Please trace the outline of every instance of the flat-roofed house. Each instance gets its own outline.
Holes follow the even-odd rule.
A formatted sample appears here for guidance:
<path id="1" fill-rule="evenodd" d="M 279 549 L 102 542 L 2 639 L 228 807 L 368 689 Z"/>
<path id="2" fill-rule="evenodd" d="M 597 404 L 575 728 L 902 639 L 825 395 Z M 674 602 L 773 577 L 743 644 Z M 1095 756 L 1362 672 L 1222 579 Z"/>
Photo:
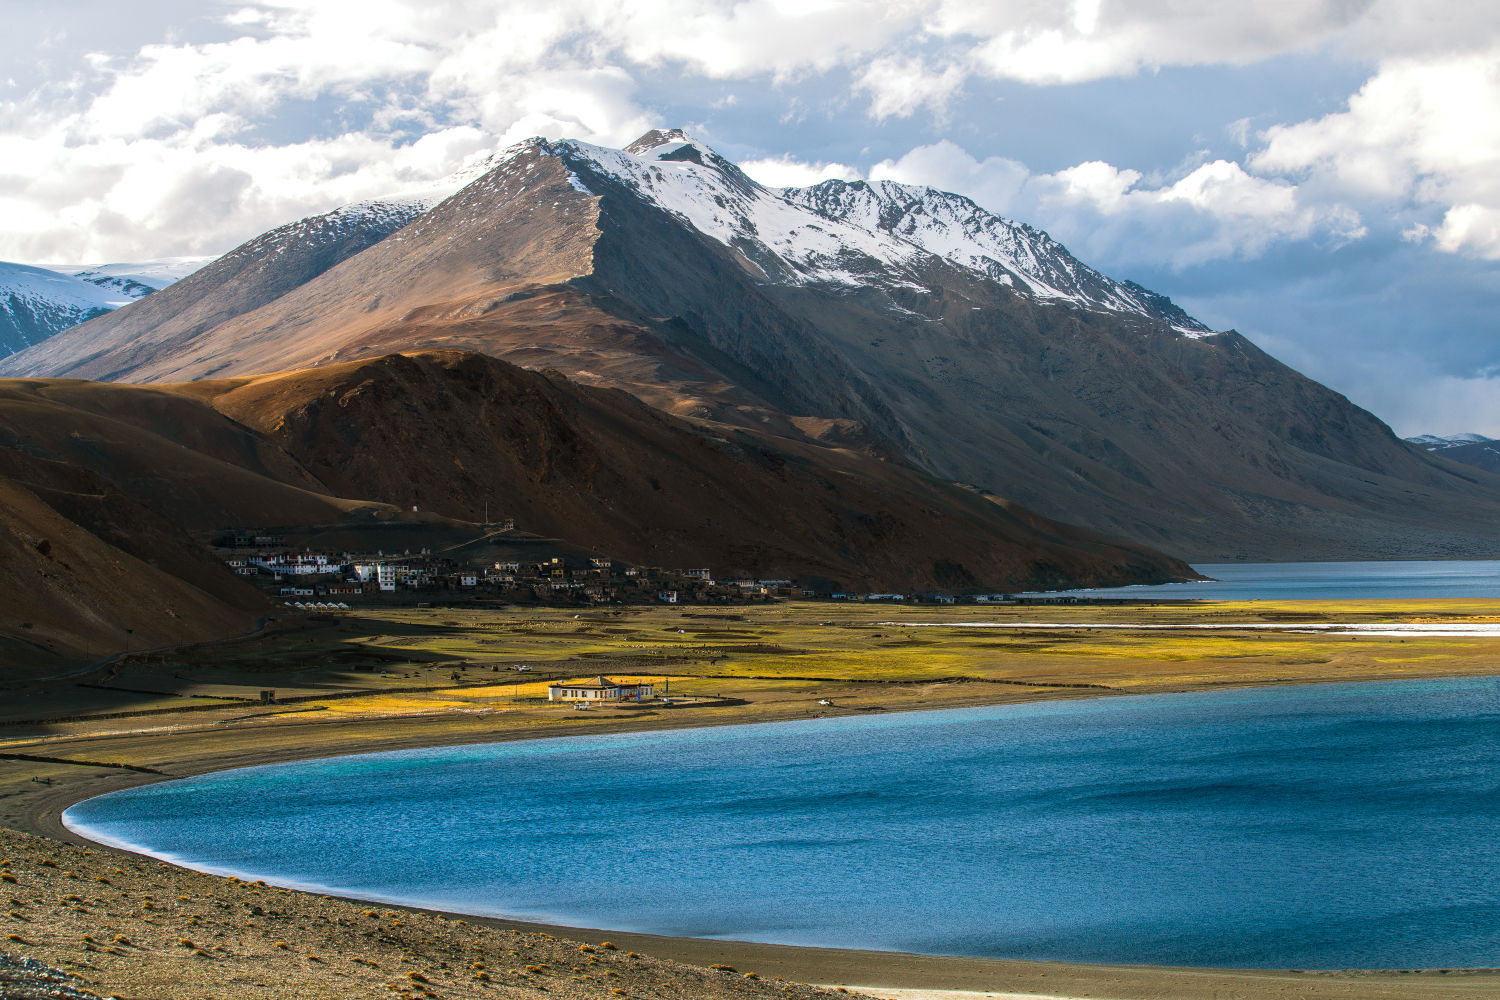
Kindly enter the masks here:
<path id="1" fill-rule="evenodd" d="M 642 700 L 653 697 L 654 685 L 647 683 L 629 683 L 610 680 L 601 675 L 594 681 L 574 681 L 551 684 L 548 688 L 548 700 L 553 701 L 563 700 L 578 701 L 599 701 Z"/>

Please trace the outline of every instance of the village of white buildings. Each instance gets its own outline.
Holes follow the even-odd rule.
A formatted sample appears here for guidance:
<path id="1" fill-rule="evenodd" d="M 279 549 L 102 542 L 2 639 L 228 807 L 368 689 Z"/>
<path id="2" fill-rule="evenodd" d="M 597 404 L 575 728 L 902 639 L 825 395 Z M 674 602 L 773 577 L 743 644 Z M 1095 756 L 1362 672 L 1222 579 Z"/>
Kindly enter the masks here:
<path id="1" fill-rule="evenodd" d="M 557 605 L 643 604 L 727 604 L 790 600 L 824 600 L 919 603 L 1011 603 L 1017 599 L 1007 594 L 858 593 L 787 579 L 718 578 L 709 567 L 670 568 L 637 566 L 607 557 L 540 551 L 530 538 L 524 546 L 534 552 L 524 558 L 505 558 L 478 563 L 427 549 L 396 554 L 318 551 L 292 546 L 279 534 L 240 529 L 222 534 L 215 546 L 229 568 L 295 608 L 334 609 L 360 604 L 442 604 L 493 601 Z"/>

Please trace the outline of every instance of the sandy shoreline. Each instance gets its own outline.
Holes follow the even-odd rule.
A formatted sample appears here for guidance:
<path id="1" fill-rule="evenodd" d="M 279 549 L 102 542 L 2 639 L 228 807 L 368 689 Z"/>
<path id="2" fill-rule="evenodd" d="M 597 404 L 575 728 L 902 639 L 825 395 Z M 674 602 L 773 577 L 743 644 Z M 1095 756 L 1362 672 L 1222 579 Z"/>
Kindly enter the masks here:
<path id="1" fill-rule="evenodd" d="M 904 1000 L 975 1000 L 980 997 L 1104 997 L 1172 1000 L 1210 996 L 1261 998 L 1318 995 L 1361 997 L 1459 997 L 1500 996 L 1500 973 L 1489 970 L 1406 972 L 1300 972 L 1085 965 L 782 946 L 742 942 L 676 938 L 583 928 L 560 927 L 464 916 L 469 926 L 582 941 L 610 940 L 622 949 L 689 966 L 730 965 L 787 981 L 860 987 Z M 515 734 L 497 733 L 480 720 L 437 717 L 377 723 L 308 721 L 223 740 L 224 733 L 141 733 L 48 742 L 52 753 L 86 759 L 97 756 L 100 742 L 110 743 L 113 758 L 149 748 L 150 756 L 138 756 L 174 778 L 229 768 L 334 755 L 521 738 L 538 738 L 577 732 L 567 725 Z M 77 767 L 65 784 L 35 787 L 0 798 L 0 824 L 53 841 L 90 846 L 100 859 L 122 853 L 84 841 L 61 825 L 61 814 L 70 804 L 103 792 L 164 779 L 156 774 Z M 641 723 L 589 727 L 591 732 L 678 728 L 683 724 L 735 724 L 757 720 L 731 717 L 711 720 L 655 719 Z M 164 882 L 181 870 L 149 859 L 136 860 Z M 195 873 L 232 891 L 233 882 Z M 365 908 L 372 904 L 350 901 L 345 905 Z M 634 995 L 673 995 L 646 991 Z"/>

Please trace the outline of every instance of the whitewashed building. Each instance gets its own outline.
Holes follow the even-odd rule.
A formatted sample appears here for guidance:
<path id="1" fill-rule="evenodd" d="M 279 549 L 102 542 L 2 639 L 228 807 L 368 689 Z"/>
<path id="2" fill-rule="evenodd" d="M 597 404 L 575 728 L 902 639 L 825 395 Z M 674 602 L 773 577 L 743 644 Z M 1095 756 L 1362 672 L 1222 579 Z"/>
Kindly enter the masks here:
<path id="1" fill-rule="evenodd" d="M 369 563 L 367 564 L 357 564 L 352 568 L 356 579 L 363 583 L 367 583 L 373 580 L 377 583 L 378 591 L 394 591 L 396 587 L 396 566 L 389 563 Z"/>
<path id="2" fill-rule="evenodd" d="M 248 565 L 258 567 L 278 576 L 293 576 L 320 575 L 338 572 L 338 565 L 331 562 L 326 554 L 286 554 L 266 557 L 256 556 L 246 560 Z"/>
<path id="3" fill-rule="evenodd" d="M 602 701 L 643 700 L 654 696 L 654 685 L 647 683 L 631 683 L 609 680 L 600 674 L 595 681 L 578 681 L 562 682 L 548 685 L 548 701 Z"/>

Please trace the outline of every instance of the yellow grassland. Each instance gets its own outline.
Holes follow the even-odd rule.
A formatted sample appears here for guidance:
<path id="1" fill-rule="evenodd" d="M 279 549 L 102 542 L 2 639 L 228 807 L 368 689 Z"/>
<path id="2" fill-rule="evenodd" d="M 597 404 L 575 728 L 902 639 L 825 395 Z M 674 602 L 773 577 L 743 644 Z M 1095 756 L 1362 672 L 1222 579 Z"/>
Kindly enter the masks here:
<path id="1" fill-rule="evenodd" d="M 664 608 L 455 610 L 409 609 L 366 610 L 276 639 L 230 645 L 206 657 L 186 652 L 187 663 L 127 664 L 116 683 L 155 689 L 192 670 L 195 691 L 245 694 L 266 687 L 301 696 L 295 709 L 248 716 L 235 724 L 262 725 L 281 719 L 375 719 L 452 714 L 503 715 L 506 726 L 563 721 L 570 728 L 654 717 L 652 706 L 601 706 L 592 714 L 547 701 L 547 684 L 606 676 L 628 682 L 649 682 L 682 697 L 743 701 L 738 713 L 750 720 L 772 714 L 818 714 L 817 700 L 837 696 L 837 710 L 876 710 L 1116 693 L 1186 690 L 1218 686 L 1500 673 L 1500 637 L 1379 636 L 1258 629 L 1263 625 L 1500 622 L 1500 601 L 1337 601 L 956 607 L 809 603 L 705 609 Z M 717 721 L 726 705 L 700 706 Z M 976 623 L 1001 624 L 1001 629 L 968 627 Z"/>

